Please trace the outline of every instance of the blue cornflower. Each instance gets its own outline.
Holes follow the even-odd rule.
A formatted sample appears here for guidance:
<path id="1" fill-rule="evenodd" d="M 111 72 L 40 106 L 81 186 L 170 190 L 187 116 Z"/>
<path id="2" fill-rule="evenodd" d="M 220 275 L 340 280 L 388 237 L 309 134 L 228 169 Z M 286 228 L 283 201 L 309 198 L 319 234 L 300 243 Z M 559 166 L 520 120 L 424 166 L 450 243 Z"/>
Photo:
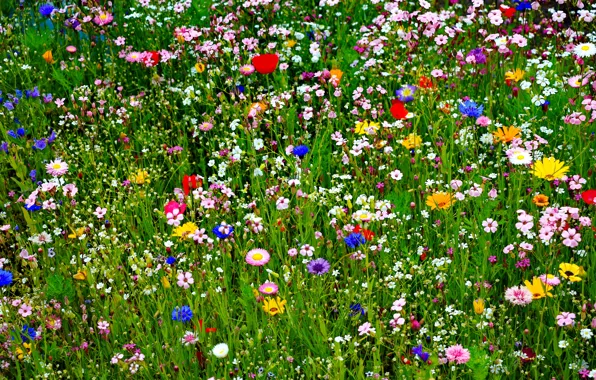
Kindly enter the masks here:
<path id="1" fill-rule="evenodd" d="M 15 108 L 13 103 L 9 101 L 6 101 L 3 105 L 6 109 L 10 111 L 15 109 L 13 108 Z"/>
<path id="2" fill-rule="evenodd" d="M 188 322 L 192 319 L 193 315 L 193 313 L 189 306 L 185 305 L 181 307 L 175 307 L 173 311 L 172 312 L 172 320 L 175 321 L 179 321 L 184 323 Z"/>
<path id="3" fill-rule="evenodd" d="M 18 136 L 15 131 L 11 130 L 8 130 L 7 133 L 10 137 L 17 139 L 18 137 Z"/>
<path id="4" fill-rule="evenodd" d="M 418 346 L 417 346 L 412 349 L 412 353 L 418 356 L 423 362 L 427 362 L 429 358 L 429 353 L 425 352 L 424 353 L 423 347 L 424 346 L 420 345 Z"/>
<path id="5" fill-rule="evenodd" d="M 42 150 L 43 150 L 47 147 L 46 139 L 41 138 L 43 139 L 37 140 L 34 139 L 33 149 Z"/>
<path id="6" fill-rule="evenodd" d="M 27 326 L 29 325 L 24 325 L 22 329 L 21 336 L 22 341 L 24 342 L 35 339 L 37 335 L 36 330 L 32 327 Z"/>
<path id="7" fill-rule="evenodd" d="M 43 102 L 47 104 L 48 103 L 49 103 L 53 100 L 53 96 L 50 92 L 50 94 L 44 94 L 43 97 Z"/>
<path id="8" fill-rule="evenodd" d="M 294 148 L 292 152 L 294 155 L 300 158 L 304 157 L 309 151 L 309 148 L 305 145 L 301 145 L 294 147 Z"/>
<path id="9" fill-rule="evenodd" d="M 32 211 L 32 212 L 40 210 L 42 207 L 36 204 L 33 204 L 29 206 L 25 206 L 25 209 L 28 211 Z"/>
<path id="10" fill-rule="evenodd" d="M 175 258 L 171 256 L 170 256 L 166 259 L 166 263 L 169 265 L 173 265 L 176 261 L 176 258 Z"/>
<path id="11" fill-rule="evenodd" d="M 4 270 L 0 270 L 0 287 L 8 286 L 12 284 L 13 280 L 13 276 L 12 272 Z"/>
<path id="12" fill-rule="evenodd" d="M 17 99 L 21 99 L 23 95 L 23 94 L 22 90 L 17 89 L 16 88 L 15 93 Z"/>
<path id="13" fill-rule="evenodd" d="M 344 238 L 344 241 L 348 247 L 352 249 L 356 248 L 360 245 L 366 243 L 366 239 L 365 238 L 362 234 L 358 233 L 351 233 L 349 236 Z"/>
<path id="14" fill-rule="evenodd" d="M 217 238 L 221 239 L 225 239 L 230 236 L 234 232 L 234 228 L 232 226 L 225 224 L 219 224 L 221 225 L 216 225 L 212 230 L 212 231 Z"/>
<path id="15" fill-rule="evenodd" d="M 8 153 L 8 143 L 6 142 L 2 142 L 0 145 L 0 150 L 5 151 L 3 152 Z"/>
<path id="16" fill-rule="evenodd" d="M 47 143 L 51 144 L 52 143 L 54 142 L 56 138 L 56 134 L 55 131 L 51 130 L 50 136 L 47 139 Z"/>
<path id="17" fill-rule="evenodd" d="M 18 128 L 16 132 L 19 137 L 24 137 L 26 133 L 26 130 L 24 128 L 20 127 L 21 128 Z"/>
<path id="18" fill-rule="evenodd" d="M 531 2 L 528 1 L 514 0 L 515 3 L 519 3 L 518 4 L 515 9 L 518 11 L 520 11 L 531 10 L 532 8 Z"/>
<path id="19" fill-rule="evenodd" d="M 236 85 L 235 89 L 237 93 L 244 93 L 245 89 L 246 88 L 242 85 Z"/>
<path id="20" fill-rule="evenodd" d="M 366 314 L 366 310 L 362 307 L 360 303 L 355 303 L 357 304 L 352 304 L 351 303 L 350 308 L 352 311 L 350 314 L 350 316 L 357 316 L 359 313 L 362 317 L 363 316 Z"/>
<path id="21" fill-rule="evenodd" d="M 36 180 L 36 175 L 37 173 L 35 169 L 34 169 L 32 170 L 31 170 L 29 174 L 31 181 L 35 182 Z"/>
<path id="22" fill-rule="evenodd" d="M 483 105 L 479 105 L 473 101 L 471 100 L 467 100 L 464 102 L 460 103 L 459 107 L 458 107 L 461 114 L 468 117 L 472 117 L 476 118 L 482 115 L 484 109 Z"/>
<path id="23" fill-rule="evenodd" d="M 41 5 L 38 10 L 41 15 L 45 17 L 50 17 L 54 11 L 56 9 L 55 8 L 51 3 L 48 3 Z"/>
<path id="24" fill-rule="evenodd" d="M 395 91 L 396 96 L 401 102 L 406 103 L 410 102 L 414 100 L 414 95 L 417 89 L 417 87 L 412 85 L 406 85 L 401 88 Z"/>

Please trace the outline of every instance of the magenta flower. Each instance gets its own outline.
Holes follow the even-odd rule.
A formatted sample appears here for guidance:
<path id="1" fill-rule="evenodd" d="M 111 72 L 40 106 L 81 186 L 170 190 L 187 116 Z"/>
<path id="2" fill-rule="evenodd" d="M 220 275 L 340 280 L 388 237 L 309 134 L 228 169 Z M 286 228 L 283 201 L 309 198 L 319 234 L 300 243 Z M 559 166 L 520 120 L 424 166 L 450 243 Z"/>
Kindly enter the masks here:
<path id="1" fill-rule="evenodd" d="M 450 363 L 454 362 L 457 364 L 464 364 L 468 362 L 470 358 L 470 352 L 459 344 L 450 347 L 446 349 L 445 353 L 446 357 Z"/>

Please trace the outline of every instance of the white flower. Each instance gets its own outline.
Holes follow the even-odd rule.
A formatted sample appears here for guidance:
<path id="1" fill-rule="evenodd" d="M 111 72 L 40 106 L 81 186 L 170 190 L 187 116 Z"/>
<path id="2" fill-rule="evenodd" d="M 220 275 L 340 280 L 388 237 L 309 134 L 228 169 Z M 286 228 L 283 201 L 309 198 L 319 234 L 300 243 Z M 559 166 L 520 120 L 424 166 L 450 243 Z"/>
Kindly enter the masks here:
<path id="1" fill-rule="evenodd" d="M 559 340 L 558 346 L 561 348 L 565 348 L 569 346 L 569 343 L 565 340 L 561 340 L 560 342 Z"/>
<path id="2" fill-rule="evenodd" d="M 212 352 L 217 358 L 224 358 L 228 355 L 229 349 L 228 345 L 225 343 L 220 343 L 213 347 Z"/>
<path id="3" fill-rule="evenodd" d="M 590 57 L 596 54 L 596 46 L 592 43 L 583 43 L 576 45 L 574 49 L 574 53 L 579 57 L 581 58 Z"/>
<path id="4" fill-rule="evenodd" d="M 514 148 L 516 149 L 511 150 L 508 155 L 509 155 L 510 162 L 515 165 L 526 165 L 531 163 L 532 162 L 532 158 L 530 153 L 524 149 L 520 148 Z"/>
<path id="5" fill-rule="evenodd" d="M 582 329 L 580 332 L 581 335 L 584 339 L 589 340 L 593 335 L 593 331 L 592 333 L 591 329 L 585 328 L 587 329 Z"/>

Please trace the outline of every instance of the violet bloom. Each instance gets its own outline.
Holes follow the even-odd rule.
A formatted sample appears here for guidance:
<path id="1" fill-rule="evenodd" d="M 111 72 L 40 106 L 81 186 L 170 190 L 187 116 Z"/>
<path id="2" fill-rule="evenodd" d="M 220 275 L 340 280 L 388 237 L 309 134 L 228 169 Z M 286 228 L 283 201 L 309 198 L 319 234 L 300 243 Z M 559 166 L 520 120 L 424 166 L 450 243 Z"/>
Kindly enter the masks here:
<path id="1" fill-rule="evenodd" d="M 308 272 L 315 275 L 322 275 L 328 272 L 330 268 L 330 265 L 328 261 L 322 258 L 321 258 L 310 261 L 307 265 Z"/>

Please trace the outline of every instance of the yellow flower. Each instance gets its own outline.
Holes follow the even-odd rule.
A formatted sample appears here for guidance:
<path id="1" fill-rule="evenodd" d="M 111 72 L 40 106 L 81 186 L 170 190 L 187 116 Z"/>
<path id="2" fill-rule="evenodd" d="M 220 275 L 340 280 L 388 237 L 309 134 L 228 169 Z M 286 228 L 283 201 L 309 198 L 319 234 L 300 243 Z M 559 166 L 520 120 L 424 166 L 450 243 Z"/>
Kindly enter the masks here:
<path id="1" fill-rule="evenodd" d="M 189 236 L 187 235 L 194 233 L 198 228 L 195 223 L 189 222 L 188 222 L 184 224 L 184 225 L 176 227 L 172 236 L 176 236 L 185 239 Z"/>
<path id="2" fill-rule="evenodd" d="M 18 360 L 23 360 L 25 353 L 20 347 L 17 347 L 16 349 L 16 353 Z M 23 347 L 25 348 L 27 355 L 30 355 L 31 353 L 31 344 L 29 343 L 23 343 Z"/>
<path id="3" fill-rule="evenodd" d="M 579 276 L 583 274 L 583 268 L 575 264 L 567 263 L 561 263 L 559 267 L 559 272 L 561 276 L 568 280 L 572 282 L 578 282 L 582 280 Z"/>
<path id="4" fill-rule="evenodd" d="M 515 69 L 514 71 L 510 71 L 506 72 L 505 77 L 506 80 L 518 82 L 519 81 L 524 78 L 525 73 L 523 70 L 519 69 Z"/>
<path id="5" fill-rule="evenodd" d="M 52 51 L 51 50 L 47 50 L 42 56 L 42 57 L 48 64 L 52 64 L 54 63 Z"/>
<path id="6" fill-rule="evenodd" d="M 552 287 L 549 285 L 543 283 L 540 278 L 534 276 L 532 282 L 529 282 L 527 279 L 524 283 L 526 287 L 532 294 L 534 299 L 539 299 L 543 298 L 547 296 L 552 298 L 552 293 L 549 292 Z"/>
<path id="7" fill-rule="evenodd" d="M 143 169 L 139 169 L 137 173 L 131 175 L 130 181 L 139 185 L 141 185 L 145 183 L 145 182 L 150 183 L 149 177 L 149 173 Z"/>
<path id="8" fill-rule="evenodd" d="M 203 63 L 197 62 L 194 67 L 198 73 L 203 73 L 205 69 L 205 65 Z"/>
<path id="9" fill-rule="evenodd" d="M 455 201 L 449 193 L 442 192 L 438 192 L 428 196 L 426 200 L 426 205 L 430 206 L 432 210 L 439 209 L 448 209 Z"/>
<path id="10" fill-rule="evenodd" d="M 76 280 L 83 281 L 87 280 L 87 272 L 84 270 L 80 270 L 72 277 Z"/>
<path id="11" fill-rule="evenodd" d="M 510 127 L 502 127 L 497 130 L 498 131 L 493 132 L 493 135 L 497 141 L 504 143 L 508 143 L 521 136 L 521 129 L 512 126 Z"/>
<path id="12" fill-rule="evenodd" d="M 283 314 L 285 310 L 285 306 L 287 302 L 286 300 L 281 300 L 280 297 L 275 298 L 277 299 L 267 298 L 263 301 L 263 305 L 262 307 L 265 312 L 272 316 L 274 316 L 278 314 Z"/>
<path id="13" fill-rule="evenodd" d="M 404 139 L 401 143 L 402 145 L 408 149 L 412 149 L 416 148 L 420 146 L 422 142 L 422 138 L 421 137 L 414 134 L 409 134 L 407 138 Z"/>
<path id="14" fill-rule="evenodd" d="M 376 122 L 372 122 L 367 120 L 361 122 L 357 122 L 355 128 L 355 133 L 360 134 L 358 135 L 368 134 L 368 130 L 372 129 L 372 130 L 376 131 L 380 128 L 380 124 Z"/>
<path id="15" fill-rule="evenodd" d="M 543 207 L 548 206 L 549 202 L 549 197 L 543 194 L 537 194 L 532 200 L 532 201 L 535 205 L 539 207 Z"/>
<path id="16" fill-rule="evenodd" d="M 547 181 L 551 181 L 555 179 L 561 179 L 569 170 L 569 166 L 565 166 L 565 163 L 554 158 L 553 156 L 549 158 L 544 158 L 541 160 L 534 163 L 533 171 L 533 175 L 539 178 L 546 179 Z"/>
<path id="17" fill-rule="evenodd" d="M 291 40 L 291 39 L 287 41 L 286 40 L 286 45 L 289 49 L 290 48 L 294 47 L 297 43 L 297 41 L 295 40 Z"/>
<path id="18" fill-rule="evenodd" d="M 167 277 L 166 276 L 162 276 L 161 278 L 161 282 L 165 289 L 169 289 L 171 286 L 169 281 Z"/>
<path id="19" fill-rule="evenodd" d="M 476 314 L 481 315 L 483 312 L 485 307 L 485 303 L 483 299 L 477 299 L 473 301 L 473 305 L 474 311 Z"/>
<path id="20" fill-rule="evenodd" d="M 77 229 L 70 234 L 69 233 L 68 238 L 69 238 L 73 239 L 81 236 L 85 233 L 85 229 L 86 228 L 82 227 Z"/>

